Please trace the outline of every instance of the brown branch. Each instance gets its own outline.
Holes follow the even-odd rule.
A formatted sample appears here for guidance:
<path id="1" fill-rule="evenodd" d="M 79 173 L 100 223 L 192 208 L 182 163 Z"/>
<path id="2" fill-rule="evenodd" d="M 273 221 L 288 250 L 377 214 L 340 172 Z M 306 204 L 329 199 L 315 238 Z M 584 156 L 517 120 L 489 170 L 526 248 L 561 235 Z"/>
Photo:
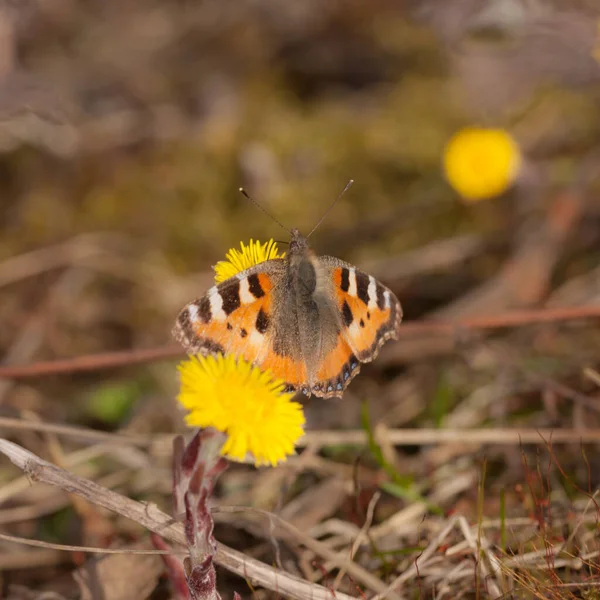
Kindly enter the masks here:
<path id="1" fill-rule="evenodd" d="M 463 330 L 488 330 L 508 328 L 541 323 L 559 322 L 600 317 L 600 305 L 523 310 L 512 311 L 495 315 L 471 317 L 455 321 L 429 320 L 404 323 L 400 330 L 401 339 L 419 336 L 452 336 Z M 52 361 L 44 361 L 23 365 L 12 365 L 0 366 L 0 379 L 16 379 L 106 369 L 148 363 L 168 359 L 180 358 L 184 356 L 183 350 L 178 345 L 168 345 L 155 348 L 109 352 Z"/>
<path id="2" fill-rule="evenodd" d="M 488 330 L 510 328 L 520 326 L 600 317 L 600 305 L 591 305 L 587 306 L 565 307 L 519 310 L 511 311 L 494 315 L 485 315 L 462 319 L 455 321 L 430 320 L 415 322 L 404 323 L 400 329 L 401 337 L 409 337 L 419 334 L 452 335 L 461 330 Z"/>
<path id="3" fill-rule="evenodd" d="M 33 431 L 62 436 L 89 441 L 106 441 L 116 444 L 126 444 L 136 446 L 146 446 L 153 443 L 162 442 L 170 444 L 174 434 L 154 435 L 133 435 L 126 433 L 102 431 L 88 428 L 64 424 L 15 418 L 0 416 L 0 428 L 15 430 Z"/>
<path id="4" fill-rule="evenodd" d="M 184 356 L 183 348 L 176 345 L 168 345 L 159 347 L 137 350 L 126 350 L 95 354 L 51 361 L 45 361 L 24 365 L 18 365 L 0 366 L 0 379 L 15 379 L 98 370 L 148 363 L 173 358 L 180 358 Z"/>

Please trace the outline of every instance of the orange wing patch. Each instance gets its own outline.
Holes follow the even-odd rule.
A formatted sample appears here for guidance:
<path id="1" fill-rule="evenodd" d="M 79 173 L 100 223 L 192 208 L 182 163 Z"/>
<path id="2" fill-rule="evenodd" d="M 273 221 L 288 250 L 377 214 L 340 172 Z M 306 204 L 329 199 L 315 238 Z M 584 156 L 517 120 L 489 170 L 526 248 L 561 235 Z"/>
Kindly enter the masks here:
<path id="1" fill-rule="evenodd" d="M 271 302 L 270 297 L 266 297 L 244 308 L 240 308 L 230 316 L 226 323 L 216 322 L 211 323 L 207 326 L 198 325 L 195 331 L 198 336 L 212 341 L 220 345 L 225 353 L 239 356 L 263 369 L 269 369 L 275 378 L 282 379 L 286 384 L 298 387 L 305 383 L 307 379 L 306 367 L 303 361 L 297 362 L 288 357 L 278 355 L 273 351 L 271 337 L 268 332 L 269 323 L 271 318 L 270 309 Z"/>
<path id="2" fill-rule="evenodd" d="M 180 341 L 189 354 L 225 352 L 242 355 L 242 350 L 248 346 L 250 341 L 257 346 L 257 338 L 250 338 L 257 328 L 266 330 L 271 304 L 272 279 L 267 275 L 260 273 L 241 278 L 234 277 L 211 289 L 202 297 L 186 306 L 180 313 L 173 331 L 174 337 Z"/>
<path id="3" fill-rule="evenodd" d="M 193 332 L 200 340 L 207 340 L 221 347 L 221 352 L 242 356 L 248 360 L 254 360 L 262 344 L 264 335 L 264 323 L 268 322 L 270 311 L 270 297 L 265 297 L 249 305 L 237 309 L 229 315 L 226 319 L 221 321 L 213 320 L 207 323 L 197 320 L 192 323 Z M 262 332 L 257 337 L 257 325 L 261 328 Z"/>
<path id="4" fill-rule="evenodd" d="M 298 388 L 304 386 L 307 381 L 307 373 L 304 361 L 295 361 L 289 357 L 277 355 L 269 345 L 266 355 L 262 360 L 256 361 L 256 364 L 262 368 L 270 370 L 275 377 L 283 380 L 288 385 Z"/>
<path id="5" fill-rule="evenodd" d="M 256 276 L 259 288 L 263 290 L 264 294 L 268 295 L 271 291 L 273 287 L 273 282 L 271 278 L 267 275 L 263 273 L 257 273 Z M 250 282 L 251 277 L 247 278 Z"/>
<path id="6" fill-rule="evenodd" d="M 402 316 L 401 306 L 394 294 L 388 289 L 372 277 L 351 267 L 341 267 L 334 270 L 334 279 L 338 304 L 345 329 L 345 336 L 356 355 L 362 362 L 369 362 L 375 358 L 380 348 L 386 340 L 397 337 L 397 332 Z"/>
<path id="7" fill-rule="evenodd" d="M 351 380 L 360 371 L 360 364 L 352 349 L 346 340 L 340 336 L 336 347 L 326 355 L 322 357 L 322 361 L 321 366 L 317 372 L 316 377 L 318 381 L 312 387 L 312 391 L 322 397 L 340 396 Z"/>
<path id="8" fill-rule="evenodd" d="M 391 308 L 387 308 L 383 310 L 376 308 L 369 310 L 367 306 L 359 300 L 355 298 L 347 297 L 342 304 L 342 308 L 347 335 L 351 342 L 353 347 L 362 360 L 364 355 L 370 353 L 377 344 L 378 339 L 386 329 L 392 328 L 391 317 Z"/>
<path id="9" fill-rule="evenodd" d="M 224 322 L 215 321 L 205 324 L 199 322 L 195 324 L 194 331 L 198 338 L 207 340 L 209 347 L 218 345 L 222 348 L 222 352 L 241 357 L 264 369 L 269 369 L 275 378 L 282 379 L 288 385 L 299 387 L 307 381 L 306 367 L 303 361 L 294 361 L 288 357 L 278 355 L 273 351 L 271 337 L 268 333 L 268 329 L 271 316 L 270 312 L 271 300 L 268 295 L 252 304 L 238 309 Z"/>

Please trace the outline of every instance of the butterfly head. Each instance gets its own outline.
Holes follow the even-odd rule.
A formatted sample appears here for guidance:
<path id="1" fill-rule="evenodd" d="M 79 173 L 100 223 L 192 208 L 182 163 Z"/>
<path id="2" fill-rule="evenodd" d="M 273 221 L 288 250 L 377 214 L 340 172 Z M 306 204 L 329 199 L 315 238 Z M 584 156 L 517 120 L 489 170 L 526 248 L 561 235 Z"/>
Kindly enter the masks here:
<path id="1" fill-rule="evenodd" d="M 294 255 L 304 254 L 309 250 L 309 245 L 307 239 L 301 234 L 299 230 L 295 228 L 291 230 L 291 240 L 289 244 L 289 254 Z"/>

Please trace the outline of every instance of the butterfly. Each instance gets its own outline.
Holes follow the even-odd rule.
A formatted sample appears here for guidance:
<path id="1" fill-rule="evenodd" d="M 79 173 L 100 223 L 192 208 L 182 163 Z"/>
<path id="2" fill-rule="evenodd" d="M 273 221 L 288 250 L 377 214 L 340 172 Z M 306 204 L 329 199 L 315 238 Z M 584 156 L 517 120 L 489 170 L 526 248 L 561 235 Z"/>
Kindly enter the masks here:
<path id="1" fill-rule="evenodd" d="M 172 334 L 190 354 L 224 353 L 242 357 L 284 381 L 288 390 L 321 397 L 341 396 L 350 382 L 359 372 L 361 363 L 371 362 L 387 340 L 397 338 L 403 310 L 394 293 L 371 276 L 334 257 L 317 255 L 309 248 L 308 241 L 294 228 L 286 257 L 265 261 L 241 272 L 208 290 L 205 295 L 185 306 L 178 317 Z"/>

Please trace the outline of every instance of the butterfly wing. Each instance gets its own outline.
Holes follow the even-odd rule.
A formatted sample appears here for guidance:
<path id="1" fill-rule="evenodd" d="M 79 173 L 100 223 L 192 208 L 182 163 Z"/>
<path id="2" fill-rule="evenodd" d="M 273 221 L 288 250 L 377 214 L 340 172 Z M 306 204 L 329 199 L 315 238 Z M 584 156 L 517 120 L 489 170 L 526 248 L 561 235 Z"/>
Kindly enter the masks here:
<path id="1" fill-rule="evenodd" d="M 392 292 L 372 277 L 333 257 L 314 257 L 317 279 L 316 290 L 309 305 L 302 310 L 291 287 L 286 261 L 279 259 L 263 262 L 212 288 L 202 297 L 183 308 L 172 333 L 190 354 L 226 353 L 241 357 L 264 369 L 269 369 L 274 376 L 286 382 L 288 388 L 323 397 L 340 396 L 360 369 L 360 363 L 373 361 L 385 341 L 397 337 L 402 314 L 400 303 Z"/>
<path id="2" fill-rule="evenodd" d="M 173 332 L 174 337 L 181 343 L 189 354 L 231 354 L 245 359 L 264 369 L 269 369 L 275 377 L 284 380 L 290 389 L 303 388 L 307 379 L 305 363 L 298 359 L 297 336 L 290 336 L 285 351 L 276 352 L 275 347 L 282 342 L 277 339 L 277 325 L 274 319 L 274 306 L 285 285 L 286 269 L 284 259 L 274 259 L 255 266 L 209 289 L 204 296 L 186 305 L 179 314 Z"/>
<path id="3" fill-rule="evenodd" d="M 310 388 L 311 394 L 322 397 L 341 397 L 343 393 L 353 378 L 360 370 L 360 364 L 354 351 L 346 339 L 340 326 L 337 342 L 332 348 L 324 346 L 317 362 L 318 366 Z"/>
<path id="4" fill-rule="evenodd" d="M 335 316 L 338 324 L 339 332 L 337 344 L 320 357 L 319 362 L 320 367 L 317 373 L 317 383 L 311 387 L 316 395 L 339 396 L 360 369 L 360 363 L 373 361 L 386 340 L 397 338 L 402 315 L 402 307 L 393 292 L 371 276 L 336 258 L 324 256 L 317 259 L 332 287 L 326 294 L 335 298 Z M 320 386 L 320 390 L 315 389 L 315 385 Z"/>

